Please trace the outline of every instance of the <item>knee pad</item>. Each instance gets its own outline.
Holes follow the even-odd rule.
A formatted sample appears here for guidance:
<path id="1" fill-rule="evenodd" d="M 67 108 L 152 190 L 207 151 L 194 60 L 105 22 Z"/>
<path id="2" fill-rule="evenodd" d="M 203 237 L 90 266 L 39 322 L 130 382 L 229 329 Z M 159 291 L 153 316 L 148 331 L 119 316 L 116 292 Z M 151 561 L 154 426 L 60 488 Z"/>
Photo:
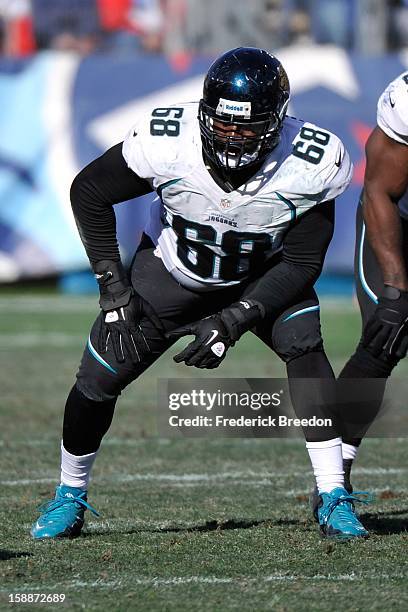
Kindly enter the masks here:
<path id="1" fill-rule="evenodd" d="M 285 363 L 310 352 L 319 351 L 323 351 L 323 343 L 320 328 L 320 320 L 317 311 L 311 311 L 303 314 L 286 317 L 277 321 L 273 326 L 272 339 L 273 349 Z"/>
<path id="2" fill-rule="evenodd" d="M 77 375 L 76 385 L 79 391 L 88 399 L 95 402 L 103 402 L 116 400 L 121 393 L 121 390 L 116 388 L 115 384 L 111 389 L 107 388 L 106 381 L 102 381 L 97 378 L 93 378 Z"/>
<path id="3" fill-rule="evenodd" d="M 112 359 L 109 360 L 111 364 L 108 364 L 106 355 L 100 355 L 95 348 L 96 342 L 92 343 L 90 338 L 83 354 L 80 366 L 76 377 L 77 379 L 76 385 L 82 394 L 89 399 L 93 401 L 100 402 L 115 400 L 120 395 L 122 390 L 136 377 L 136 373 L 132 365 L 127 363 L 119 364 L 114 363 L 112 368 Z"/>

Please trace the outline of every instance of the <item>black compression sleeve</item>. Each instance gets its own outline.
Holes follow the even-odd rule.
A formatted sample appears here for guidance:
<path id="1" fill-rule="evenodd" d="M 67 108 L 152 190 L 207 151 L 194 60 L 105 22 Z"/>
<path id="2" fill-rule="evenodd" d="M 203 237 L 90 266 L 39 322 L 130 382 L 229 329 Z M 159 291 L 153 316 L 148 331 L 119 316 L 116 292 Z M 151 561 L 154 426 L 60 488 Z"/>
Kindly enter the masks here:
<path id="1" fill-rule="evenodd" d="M 298 297 L 309 286 L 313 286 L 320 274 L 327 249 L 332 237 L 334 228 L 334 200 L 317 205 L 304 214 L 288 231 L 284 239 L 281 261 L 272 268 L 268 270 L 246 297 L 251 298 L 261 303 L 265 308 L 266 315 L 277 315 Z"/>
<path id="2" fill-rule="evenodd" d="M 120 257 L 116 234 L 116 220 L 113 205 L 148 193 L 152 191 L 150 184 L 145 180 L 137 176 L 127 165 L 122 153 L 122 142 L 109 149 L 106 153 L 89 164 L 77 175 L 72 184 L 70 193 L 72 208 L 79 232 L 91 264 L 101 260 L 119 261 Z"/>

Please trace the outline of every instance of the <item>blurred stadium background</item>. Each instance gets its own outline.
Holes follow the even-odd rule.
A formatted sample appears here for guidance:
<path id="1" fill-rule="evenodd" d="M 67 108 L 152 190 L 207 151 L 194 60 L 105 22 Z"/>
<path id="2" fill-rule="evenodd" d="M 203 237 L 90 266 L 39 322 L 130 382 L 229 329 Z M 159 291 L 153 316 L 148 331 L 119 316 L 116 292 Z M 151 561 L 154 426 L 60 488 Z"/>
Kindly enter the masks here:
<path id="1" fill-rule="evenodd" d="M 101 522 L 90 518 L 85 538 L 70 543 L 33 543 L 27 533 L 38 503 L 50 496 L 58 477 L 59 436 L 63 403 L 72 382 L 89 327 L 97 311 L 96 288 L 70 211 L 69 186 L 77 171 L 109 146 L 122 140 L 143 108 L 199 98 L 203 76 L 213 58 L 226 49 L 242 45 L 262 46 L 277 54 L 286 68 L 293 88 L 290 112 L 338 133 L 348 148 L 356 168 L 352 185 L 338 201 L 336 230 L 319 287 L 323 298 L 322 321 L 327 351 L 337 373 L 353 349 L 360 332 L 359 314 L 353 300 L 354 213 L 364 175 L 364 144 L 375 122 L 377 100 L 385 85 L 408 67 L 408 1 L 399 0 L 0 0 L 0 609 L 6 609 L 10 592 L 66 592 L 68 608 L 107 610 L 326 610 L 334 605 L 344 610 L 408 610 L 406 560 L 407 493 L 405 440 L 366 440 L 355 471 L 355 485 L 376 492 L 376 505 L 363 512 L 363 520 L 373 535 L 368 542 L 337 547 L 319 542 L 306 499 L 313 480 L 301 440 L 156 440 L 153 414 L 158 377 L 201 376 L 163 357 L 136 385 L 126 391 L 96 467 L 91 501 L 105 517 Z M 216 377 L 284 376 L 284 366 L 248 334 L 216 373 Z M 149 210 L 150 196 L 116 207 L 120 245 L 125 259 L 131 256 Z M 407 375 L 408 368 L 403 362 L 395 375 Z"/>

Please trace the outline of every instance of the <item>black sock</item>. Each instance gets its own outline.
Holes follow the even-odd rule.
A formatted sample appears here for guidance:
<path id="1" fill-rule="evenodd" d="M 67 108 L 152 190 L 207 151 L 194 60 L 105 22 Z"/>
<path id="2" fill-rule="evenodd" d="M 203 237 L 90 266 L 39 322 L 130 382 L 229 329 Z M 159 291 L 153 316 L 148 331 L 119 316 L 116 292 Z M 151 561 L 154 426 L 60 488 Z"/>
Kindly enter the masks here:
<path id="1" fill-rule="evenodd" d="M 325 427 L 315 427 L 311 426 L 303 428 L 306 441 L 313 442 L 325 441 L 339 437 L 334 410 L 335 406 L 335 379 L 333 371 L 324 351 L 320 350 L 307 353 L 287 362 L 287 370 L 292 404 L 298 418 L 307 419 L 314 417 L 321 419 L 331 418 L 333 425 Z M 306 381 L 303 379 L 311 379 Z"/>
<path id="2" fill-rule="evenodd" d="M 344 481 L 344 486 L 348 493 L 352 493 L 353 489 L 353 488 L 350 481 L 350 475 L 353 462 L 353 459 L 343 459 Z"/>
<path id="3" fill-rule="evenodd" d="M 89 399 L 74 385 L 67 399 L 64 416 L 63 429 L 63 440 L 64 448 L 70 453 L 77 456 L 85 455 L 95 452 L 99 447 L 103 437 L 110 427 L 113 417 L 115 407 L 116 399 L 107 401 L 99 402 Z"/>

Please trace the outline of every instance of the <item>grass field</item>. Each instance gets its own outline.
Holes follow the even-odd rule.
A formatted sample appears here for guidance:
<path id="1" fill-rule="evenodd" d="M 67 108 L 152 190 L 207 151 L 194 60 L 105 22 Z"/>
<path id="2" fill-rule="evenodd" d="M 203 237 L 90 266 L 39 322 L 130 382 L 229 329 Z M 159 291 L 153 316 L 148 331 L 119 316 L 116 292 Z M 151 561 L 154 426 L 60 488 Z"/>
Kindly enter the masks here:
<path id="1" fill-rule="evenodd" d="M 30 523 L 36 518 L 36 505 L 52 496 L 59 474 L 59 441 L 63 404 L 72 381 L 95 308 L 95 299 L 34 295 L 18 296 L 11 294 L 0 299 L 0 610 L 6 610 L 11 593 L 65 593 L 65 604 L 11 604 L 11 609 L 134 610 L 216 611 L 389 610 L 407 610 L 408 476 L 406 440 L 366 440 L 354 472 L 354 486 L 376 492 L 375 502 L 361 510 L 362 521 L 371 530 L 370 540 L 336 544 L 320 540 L 306 500 L 313 482 L 303 443 L 299 440 L 188 439 L 164 440 L 148 436 L 155 431 L 154 409 L 157 377 L 198 377 L 203 374 L 175 364 L 167 353 L 140 381 L 124 393 L 94 471 L 90 500 L 103 516 L 98 520 L 87 512 L 87 528 L 77 541 L 35 542 L 29 536 Z M 327 351 L 337 372 L 351 351 L 359 332 L 359 318 L 350 304 L 323 304 L 322 316 Z M 267 377 L 284 375 L 283 366 L 254 338 L 248 335 L 230 354 L 220 369 L 210 375 L 218 377 Z M 407 376 L 408 365 L 401 364 L 396 375 Z"/>

